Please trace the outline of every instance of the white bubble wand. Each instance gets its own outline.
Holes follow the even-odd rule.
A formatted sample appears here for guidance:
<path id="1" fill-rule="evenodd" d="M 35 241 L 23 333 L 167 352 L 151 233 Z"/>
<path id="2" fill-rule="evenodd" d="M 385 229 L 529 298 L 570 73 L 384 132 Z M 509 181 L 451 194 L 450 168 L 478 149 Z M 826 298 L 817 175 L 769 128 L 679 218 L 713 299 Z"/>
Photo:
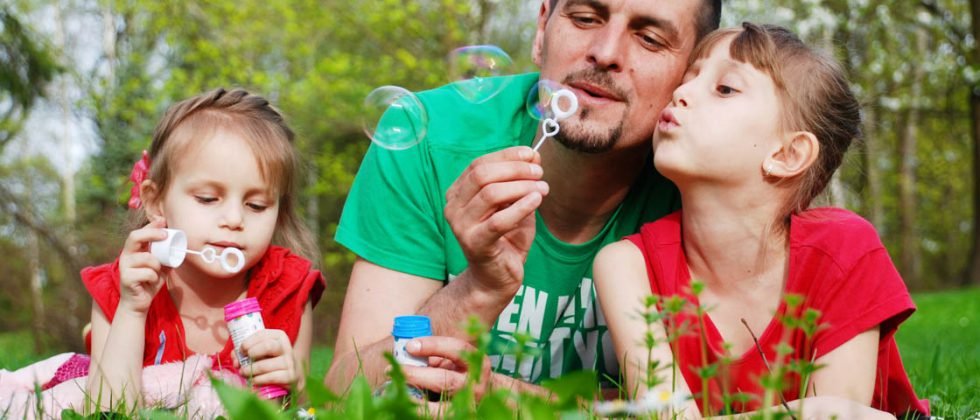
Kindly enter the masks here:
<path id="1" fill-rule="evenodd" d="M 219 255 L 215 248 L 207 246 L 199 252 L 187 248 L 187 237 L 183 231 L 175 229 L 164 229 L 168 235 L 166 240 L 151 242 L 150 253 L 159 260 L 162 265 L 175 268 L 181 265 L 187 254 L 199 255 L 208 265 L 218 261 L 223 269 L 230 273 L 237 273 L 244 267 L 245 261 L 244 253 L 240 249 L 232 247 L 225 247 Z"/>
<path id="2" fill-rule="evenodd" d="M 542 125 L 543 136 L 539 142 L 532 148 L 536 152 L 544 142 L 550 137 L 554 137 L 560 130 L 559 121 L 566 119 L 574 114 L 578 108 L 578 103 L 577 98 L 574 93 L 567 89 L 559 89 L 550 97 L 550 108 L 554 115 L 552 118 L 547 118 L 543 120 Z M 560 103 L 562 98 L 567 99 L 569 105 L 568 109 L 561 109 Z"/>

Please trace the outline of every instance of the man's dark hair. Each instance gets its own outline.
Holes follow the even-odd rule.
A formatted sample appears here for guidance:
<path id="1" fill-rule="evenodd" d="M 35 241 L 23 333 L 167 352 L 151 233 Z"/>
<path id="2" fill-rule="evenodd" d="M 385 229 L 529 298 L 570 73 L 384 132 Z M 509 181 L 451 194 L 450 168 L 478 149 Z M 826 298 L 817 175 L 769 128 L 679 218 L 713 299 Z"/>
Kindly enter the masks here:
<path id="1" fill-rule="evenodd" d="M 699 9 L 695 24 L 696 28 L 696 41 L 700 41 L 706 35 L 719 27 L 722 8 L 721 0 L 702 0 L 704 6 Z M 554 12 L 558 0 L 549 0 L 549 14 Z"/>
<path id="2" fill-rule="evenodd" d="M 702 0 L 704 6 L 699 9 L 698 15 L 696 18 L 696 32 L 697 41 L 699 41 L 708 34 L 719 27 L 722 8 L 721 0 Z"/>

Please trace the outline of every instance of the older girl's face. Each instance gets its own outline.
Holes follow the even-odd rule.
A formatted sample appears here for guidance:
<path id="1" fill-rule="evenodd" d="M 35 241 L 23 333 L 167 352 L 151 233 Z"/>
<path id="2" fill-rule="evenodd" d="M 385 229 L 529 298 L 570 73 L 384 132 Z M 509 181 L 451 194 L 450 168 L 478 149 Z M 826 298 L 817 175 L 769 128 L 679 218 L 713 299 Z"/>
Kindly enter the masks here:
<path id="1" fill-rule="evenodd" d="M 717 43 L 707 56 L 694 62 L 685 74 L 682 85 L 674 91 L 671 103 L 662 111 L 654 136 L 654 161 L 658 170 L 680 186 L 688 182 L 697 180 L 724 184 L 763 181 L 763 160 L 775 149 L 780 148 L 780 109 L 777 89 L 771 77 L 749 64 L 732 59 L 729 52 L 733 35 Z"/>

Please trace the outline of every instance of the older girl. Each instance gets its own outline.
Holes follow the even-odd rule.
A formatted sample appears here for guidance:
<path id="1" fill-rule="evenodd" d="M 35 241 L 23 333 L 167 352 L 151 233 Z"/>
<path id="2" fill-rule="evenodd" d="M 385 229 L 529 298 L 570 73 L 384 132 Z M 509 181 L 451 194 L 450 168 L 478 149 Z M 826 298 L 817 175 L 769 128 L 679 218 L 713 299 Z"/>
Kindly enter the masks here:
<path id="1" fill-rule="evenodd" d="M 859 107 L 838 64 L 806 46 L 795 35 L 780 27 L 745 23 L 741 27 L 717 31 L 705 38 L 692 55 L 691 65 L 667 108 L 662 111 L 654 137 L 654 166 L 680 188 L 683 210 L 644 226 L 639 233 L 603 249 L 595 263 L 596 288 L 633 396 L 672 390 L 670 370 L 655 372 L 667 380 L 650 391 L 643 384 L 649 361 L 677 367 L 676 387 L 693 395 L 684 413 L 688 417 L 755 410 L 780 399 L 766 401 L 761 379 L 770 371 L 793 362 L 813 362 L 820 366 L 804 390 L 798 375 L 783 376 L 782 398 L 797 407 L 804 398 L 818 396 L 809 407 L 852 417 L 875 414 L 851 411 L 856 404 L 899 415 L 907 412 L 928 413 L 928 405 L 916 398 L 901 363 L 894 338 L 896 327 L 914 311 L 913 302 L 872 226 L 854 213 L 838 208 L 809 209 L 810 202 L 826 187 L 850 143 L 859 133 Z M 653 324 L 657 344 L 649 352 L 644 339 L 648 326 L 641 316 L 643 296 L 682 297 L 689 305 L 677 313 L 664 312 L 664 322 Z M 800 317 L 809 309 L 819 311 L 821 328 L 811 335 L 780 322 L 785 316 Z M 779 343 L 789 344 L 793 351 L 784 357 L 776 351 Z M 708 311 L 702 317 L 690 308 L 699 306 Z M 724 399 L 740 393 L 742 398 Z"/>

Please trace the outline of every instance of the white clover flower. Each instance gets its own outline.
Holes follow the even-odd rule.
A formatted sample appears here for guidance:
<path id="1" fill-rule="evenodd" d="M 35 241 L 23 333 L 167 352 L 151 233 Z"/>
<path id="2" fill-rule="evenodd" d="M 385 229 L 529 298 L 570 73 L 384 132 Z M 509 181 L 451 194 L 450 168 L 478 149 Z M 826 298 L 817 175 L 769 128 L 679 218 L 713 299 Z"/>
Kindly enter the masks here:
<path id="1" fill-rule="evenodd" d="M 690 399 L 690 394 L 684 393 L 677 393 L 667 390 L 661 391 L 647 391 L 641 399 L 629 401 L 625 400 L 599 401 L 594 406 L 594 411 L 597 416 L 645 415 L 657 413 L 661 413 L 682 408 L 685 402 Z"/>
<path id="2" fill-rule="evenodd" d="M 315 419 L 315 410 L 312 406 L 311 408 L 299 409 L 297 412 L 297 419 L 308 420 Z"/>

